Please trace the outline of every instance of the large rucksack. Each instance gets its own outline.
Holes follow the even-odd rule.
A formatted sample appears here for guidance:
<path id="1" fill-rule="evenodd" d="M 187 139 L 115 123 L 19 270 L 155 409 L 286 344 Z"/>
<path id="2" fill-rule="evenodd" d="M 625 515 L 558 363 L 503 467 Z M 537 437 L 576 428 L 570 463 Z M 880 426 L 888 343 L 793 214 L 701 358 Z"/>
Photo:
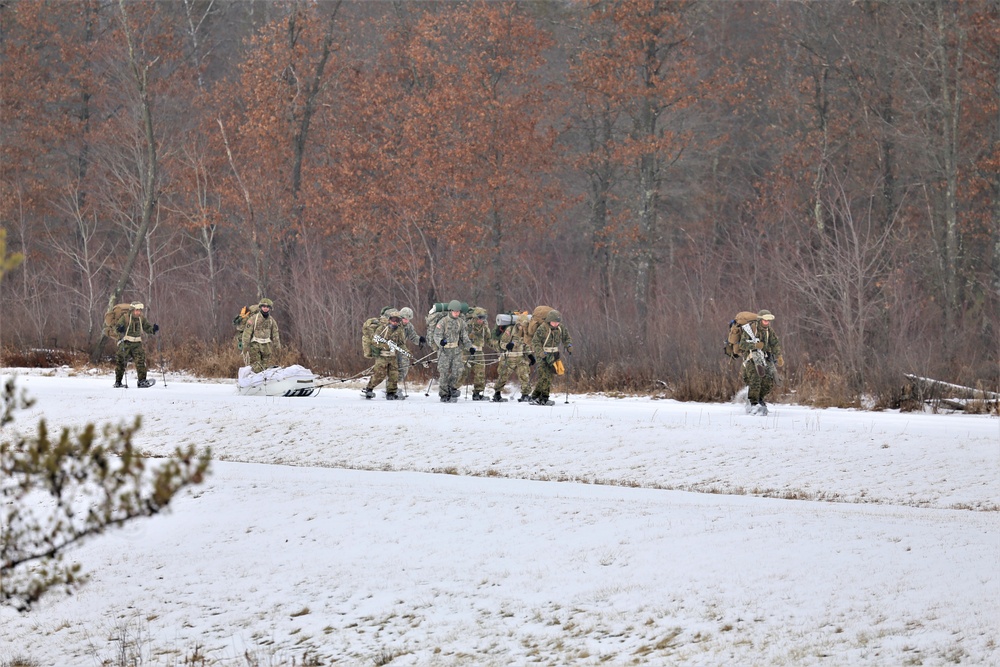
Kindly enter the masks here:
<path id="1" fill-rule="evenodd" d="M 730 323 L 728 336 L 724 348 L 724 353 L 731 358 L 739 358 L 742 356 L 738 346 L 741 339 L 742 331 L 741 327 L 746 324 L 757 321 L 759 317 L 756 313 L 748 311 L 740 311 Z"/>
<path id="2" fill-rule="evenodd" d="M 234 341 L 237 349 L 242 349 L 242 336 L 247 322 L 251 316 L 259 312 L 259 304 L 254 304 L 242 307 L 240 312 L 234 317 L 233 324 L 236 330 Z"/>
<path id="3" fill-rule="evenodd" d="M 530 319 L 525 330 L 525 343 L 529 345 L 538 327 L 545 322 L 546 316 L 555 308 L 547 306 L 537 306 L 533 311 Z"/>
<path id="4" fill-rule="evenodd" d="M 103 335 L 109 338 L 118 338 L 118 333 L 115 328 L 119 319 L 131 311 L 131 302 L 127 303 L 120 303 L 115 305 L 105 313 Z"/>
<path id="5" fill-rule="evenodd" d="M 371 351 L 374 336 L 380 323 L 384 319 L 380 316 L 367 318 L 362 326 L 362 340 L 363 356 L 366 358 L 373 358 Z"/>

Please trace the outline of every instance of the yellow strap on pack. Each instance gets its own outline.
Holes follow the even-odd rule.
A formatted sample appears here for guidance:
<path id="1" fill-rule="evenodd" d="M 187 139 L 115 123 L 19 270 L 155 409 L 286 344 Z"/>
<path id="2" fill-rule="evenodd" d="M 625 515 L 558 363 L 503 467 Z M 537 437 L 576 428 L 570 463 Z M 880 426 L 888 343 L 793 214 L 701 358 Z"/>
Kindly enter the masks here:
<path id="1" fill-rule="evenodd" d="M 561 359 L 559 359 L 553 364 L 553 368 L 557 376 L 558 375 L 563 375 L 565 372 L 565 368 L 563 363 Z"/>

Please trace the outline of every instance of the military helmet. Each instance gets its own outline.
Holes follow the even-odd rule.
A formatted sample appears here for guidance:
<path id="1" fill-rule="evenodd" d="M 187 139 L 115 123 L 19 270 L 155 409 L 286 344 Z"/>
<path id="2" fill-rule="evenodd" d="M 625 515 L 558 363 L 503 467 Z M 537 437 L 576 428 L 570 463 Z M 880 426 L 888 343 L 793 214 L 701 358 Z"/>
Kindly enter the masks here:
<path id="1" fill-rule="evenodd" d="M 131 309 L 136 310 L 143 310 L 144 308 L 144 304 L 140 302 L 135 302 L 130 304 Z"/>
<path id="2" fill-rule="evenodd" d="M 472 311 L 473 316 L 478 319 L 486 319 L 487 315 L 486 309 L 479 307 L 475 307 Z"/>
<path id="3" fill-rule="evenodd" d="M 771 321 L 775 319 L 775 316 L 769 310 L 763 309 L 758 312 L 758 317 L 763 320 Z"/>
<path id="4" fill-rule="evenodd" d="M 384 316 L 390 319 L 397 318 L 395 319 L 400 319 L 402 316 L 400 311 L 394 308 L 391 308 L 384 312 Z"/>
<path id="5" fill-rule="evenodd" d="M 398 310 L 402 318 L 410 320 L 413 318 L 414 314 L 413 310 L 409 307 L 405 307 Z"/>
<path id="6" fill-rule="evenodd" d="M 258 305 L 260 307 L 265 306 L 273 308 L 273 302 L 271 299 L 267 298 L 261 298 Z"/>
<path id="7" fill-rule="evenodd" d="M 561 322 L 562 318 L 560 313 L 556 310 L 552 309 L 545 317 L 545 321 L 548 323 L 557 322 Z"/>
<path id="8" fill-rule="evenodd" d="M 462 311 L 462 303 L 457 300 L 451 300 L 448 305 L 448 311 Z"/>

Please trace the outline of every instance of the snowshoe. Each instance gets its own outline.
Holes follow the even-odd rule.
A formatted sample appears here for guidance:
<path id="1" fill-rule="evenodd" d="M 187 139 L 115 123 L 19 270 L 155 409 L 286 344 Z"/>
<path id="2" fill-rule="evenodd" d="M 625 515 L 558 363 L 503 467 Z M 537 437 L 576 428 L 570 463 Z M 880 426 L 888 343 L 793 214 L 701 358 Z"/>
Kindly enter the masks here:
<path id="1" fill-rule="evenodd" d="M 394 392 L 387 392 L 385 396 L 386 400 L 398 400 L 400 397 Z"/>
<path id="2" fill-rule="evenodd" d="M 762 400 L 758 403 L 758 409 L 757 414 L 762 416 L 766 416 L 769 412 L 767 404 Z"/>
<path id="3" fill-rule="evenodd" d="M 483 393 L 478 391 L 474 391 L 472 396 L 472 400 L 475 401 L 480 401 L 484 400 L 484 398 Z"/>
<path id="4" fill-rule="evenodd" d="M 530 396 L 522 394 L 517 400 L 517 402 L 521 403 L 526 402 L 530 402 L 531 399 Z"/>
<path id="5" fill-rule="evenodd" d="M 363 392 L 362 393 L 363 397 L 370 400 L 370 399 L 374 398 L 375 394 L 373 390 L 366 388 L 361 391 Z"/>
<path id="6" fill-rule="evenodd" d="M 492 399 L 491 398 L 492 402 L 507 402 L 507 399 L 502 397 L 501 393 L 500 391 L 496 391 Z"/>
<path id="7" fill-rule="evenodd" d="M 153 386 L 155 383 L 155 379 L 143 379 L 137 381 L 137 387 L 142 388 L 147 388 Z"/>
<path id="8" fill-rule="evenodd" d="M 450 390 L 451 397 L 456 399 L 461 396 L 461 390 L 453 387 Z"/>
<path id="9" fill-rule="evenodd" d="M 116 381 L 113 386 L 115 388 L 124 388 L 125 386 L 120 381 Z"/>

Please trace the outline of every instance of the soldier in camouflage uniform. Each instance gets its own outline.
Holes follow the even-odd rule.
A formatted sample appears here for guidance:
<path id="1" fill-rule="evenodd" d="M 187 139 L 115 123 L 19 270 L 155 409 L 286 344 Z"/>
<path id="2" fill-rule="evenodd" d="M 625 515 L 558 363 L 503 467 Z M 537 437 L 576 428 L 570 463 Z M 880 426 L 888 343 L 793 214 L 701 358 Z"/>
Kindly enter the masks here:
<path id="1" fill-rule="evenodd" d="M 143 333 L 156 334 L 160 327 L 156 324 L 152 324 L 143 316 L 144 304 L 140 303 L 132 303 L 130 312 L 122 316 L 116 324 L 118 339 L 116 355 L 115 381 L 114 388 L 123 388 L 122 380 L 124 376 L 128 360 L 133 358 L 136 368 L 138 380 L 137 386 L 143 388 L 151 386 L 153 381 L 147 381 L 147 367 L 142 335 Z"/>
<path id="2" fill-rule="evenodd" d="M 493 345 L 493 338 L 487 320 L 488 315 L 486 309 L 479 307 L 474 307 L 467 321 L 469 339 L 478 351 L 468 357 L 473 380 L 473 401 L 483 401 L 486 382 L 486 366 L 484 352 L 487 345 Z"/>
<path id="3" fill-rule="evenodd" d="M 525 314 L 517 316 L 518 320 L 513 324 L 498 328 L 495 346 L 500 354 L 497 378 L 494 387 L 493 402 L 504 402 L 508 399 L 502 398 L 502 391 L 512 373 L 516 372 L 521 386 L 521 395 L 517 402 L 527 402 L 531 391 L 530 378 L 530 368 L 534 363 L 535 358 L 525 341 L 525 329 L 529 316 Z"/>
<path id="4" fill-rule="evenodd" d="M 273 306 L 273 301 L 268 298 L 261 298 L 258 305 L 260 311 L 250 316 L 245 325 L 242 337 L 241 348 L 244 352 L 245 358 L 254 373 L 258 373 L 269 367 L 272 354 L 272 345 L 274 353 L 279 351 L 281 346 L 278 326 L 271 313 Z"/>
<path id="5" fill-rule="evenodd" d="M 464 372 L 465 363 L 462 354 L 467 350 L 470 355 L 475 355 L 476 350 L 468 336 L 466 320 L 462 317 L 462 303 L 453 299 L 448 305 L 449 314 L 441 319 L 435 326 L 433 333 L 434 340 L 439 349 L 438 357 L 439 375 L 439 395 L 442 402 L 456 401 L 460 393 L 457 387 Z"/>
<path id="6" fill-rule="evenodd" d="M 411 322 L 414 314 L 412 309 L 407 306 L 399 310 L 405 339 L 408 342 L 417 345 L 419 349 L 422 349 L 426 343 L 426 338 L 419 335 Z M 411 357 L 401 352 L 397 352 L 397 360 L 399 367 L 399 382 L 405 385 L 406 378 L 408 374 L 411 364 Z"/>
<path id="7" fill-rule="evenodd" d="M 370 399 L 374 397 L 374 388 L 384 380 L 386 381 L 386 400 L 396 400 L 406 397 L 397 395 L 399 376 L 399 365 L 397 357 L 398 351 L 393 348 L 405 349 L 405 330 L 403 326 L 400 311 L 393 308 L 385 312 L 385 323 L 380 322 L 374 333 L 371 345 L 371 356 L 376 360 L 373 372 L 366 387 L 363 391 L 365 398 Z"/>
<path id="8" fill-rule="evenodd" d="M 552 379 L 556 373 L 554 365 L 560 358 L 560 346 L 571 355 L 572 340 L 568 331 L 561 324 L 561 315 L 557 310 L 552 310 L 546 315 L 545 320 L 536 330 L 531 341 L 531 349 L 535 358 L 539 360 L 537 381 L 529 402 L 534 405 L 555 405 L 549 398 Z"/>
<path id="9" fill-rule="evenodd" d="M 768 310 L 761 310 L 758 314 L 759 320 L 750 323 L 751 330 L 758 341 L 754 343 L 747 331 L 742 331 L 739 346 L 744 355 L 744 361 L 742 365 L 742 377 L 748 388 L 748 400 L 747 413 L 765 415 L 769 412 L 765 399 L 773 387 L 777 372 L 776 367 L 782 367 L 784 363 L 779 338 L 771 327 L 771 323 L 776 317 Z M 754 350 L 763 350 L 765 361 L 763 374 L 759 374 L 752 355 Z"/>

